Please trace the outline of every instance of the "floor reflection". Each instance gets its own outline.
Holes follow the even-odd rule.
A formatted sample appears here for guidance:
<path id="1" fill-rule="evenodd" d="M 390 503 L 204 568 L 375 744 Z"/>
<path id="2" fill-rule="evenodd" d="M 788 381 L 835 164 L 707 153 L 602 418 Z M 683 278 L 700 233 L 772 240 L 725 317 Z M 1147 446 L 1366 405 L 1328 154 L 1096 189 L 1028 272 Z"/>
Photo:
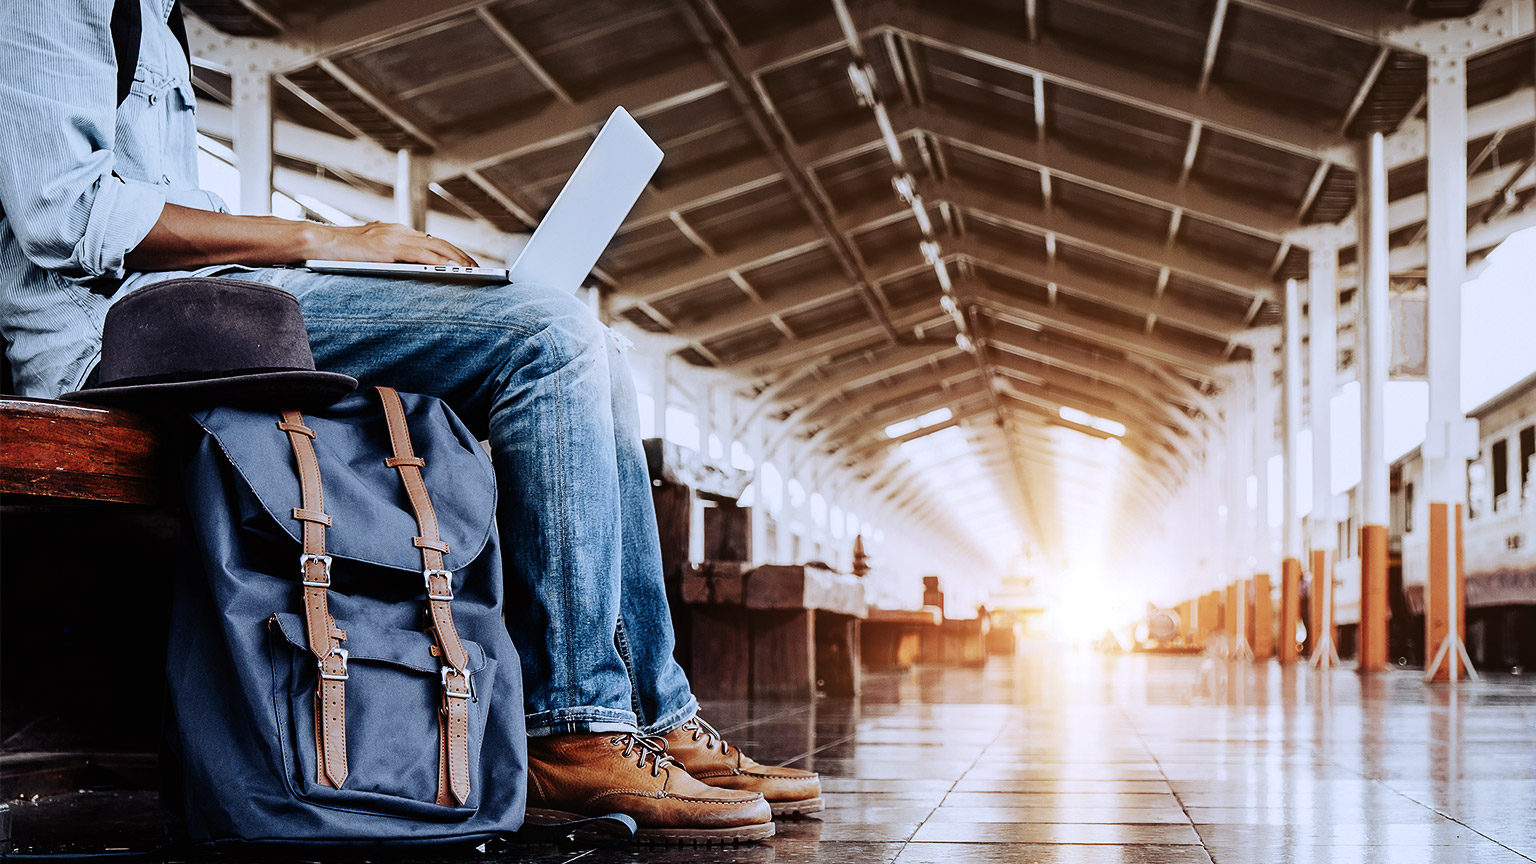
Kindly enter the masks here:
<path id="1" fill-rule="evenodd" d="M 1107 656 L 1038 643 L 978 668 L 919 668 L 906 673 L 869 675 L 860 700 L 819 699 L 813 703 L 717 702 L 705 704 L 705 717 L 758 759 L 819 770 L 825 779 L 826 813 L 779 823 L 779 836 L 764 844 L 724 850 L 568 850 L 528 846 L 486 858 L 535 862 L 849 862 L 855 864 L 947 862 L 1204 862 L 1394 862 L 1528 862 L 1536 859 L 1536 684 L 1516 678 L 1428 688 L 1406 669 L 1363 680 L 1352 672 L 1233 663 L 1221 657 Z M 27 830 L 25 807 L 17 812 L 18 835 Z"/>

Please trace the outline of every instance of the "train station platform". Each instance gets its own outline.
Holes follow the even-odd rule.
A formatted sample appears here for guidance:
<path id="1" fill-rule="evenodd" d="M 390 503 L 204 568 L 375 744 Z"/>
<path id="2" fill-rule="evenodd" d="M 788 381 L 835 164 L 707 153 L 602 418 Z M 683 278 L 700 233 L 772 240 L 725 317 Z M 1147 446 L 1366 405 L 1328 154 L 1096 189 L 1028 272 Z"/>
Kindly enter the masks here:
<path id="1" fill-rule="evenodd" d="M 574 295 L 623 347 L 647 469 L 678 656 L 714 725 L 754 757 L 822 773 L 826 811 L 781 822 L 772 841 L 720 849 L 506 847 L 452 860 L 599 862 L 1536 862 L 1536 339 L 1536 76 L 1536 0 L 327 0 L 117 0 L 179 18 L 169 72 L 136 79 L 125 113 L 174 105 L 200 187 L 238 214 L 325 224 L 324 237 L 390 221 L 456 246 L 490 269 L 516 262 L 615 108 L 628 110 L 666 157 Z M 154 791 L 169 577 L 181 539 L 169 435 L 143 415 L 56 403 L 27 379 L 28 329 L 0 313 L 1 392 L 0 450 L 0 823 L 17 853 L 162 853 L 165 829 Z M 1099 637 L 1182 654 L 1098 654 L 1018 639 Z M 205 263 L 292 266 L 269 249 Z M 184 181 L 146 168 L 152 199 Z M 109 278 L 70 294 L 93 305 Z M 645 519 L 615 536 L 651 536 Z"/>
<path id="2" fill-rule="evenodd" d="M 1536 860 L 1536 712 L 1525 681 L 1513 676 L 1450 687 L 1424 687 L 1416 673 L 1402 670 L 1364 679 L 1349 672 L 1238 663 L 1198 656 L 1107 655 L 1028 645 L 1015 657 L 993 657 L 983 668 L 927 667 L 867 676 L 862 698 L 806 702 L 714 701 L 704 711 L 731 740 L 763 760 L 818 770 L 823 775 L 827 810 L 815 816 L 778 820 L 778 835 L 768 842 L 723 848 L 569 850 L 534 845 L 444 860 L 603 864 L 607 862 L 899 862 L 1037 862 L 1186 864 L 1344 862 L 1499 864 Z M 79 793 L 69 808 L 16 804 L 18 835 L 26 834 L 30 810 L 60 814 L 60 823 L 42 830 L 81 852 L 80 831 L 110 832 L 94 848 L 122 847 L 125 830 L 147 841 L 144 823 L 128 830 L 125 813 L 152 819 L 153 794 Z M 68 827 L 76 840 L 51 832 Z"/>

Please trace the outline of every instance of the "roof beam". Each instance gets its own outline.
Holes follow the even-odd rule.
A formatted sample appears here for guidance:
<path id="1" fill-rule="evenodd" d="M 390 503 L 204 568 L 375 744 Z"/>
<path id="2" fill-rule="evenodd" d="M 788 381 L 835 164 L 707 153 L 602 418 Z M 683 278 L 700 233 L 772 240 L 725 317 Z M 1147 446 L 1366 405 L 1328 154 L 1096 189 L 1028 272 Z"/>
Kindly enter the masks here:
<path id="1" fill-rule="evenodd" d="M 1527 162 L 1520 162 L 1485 171 L 1467 181 L 1466 199 L 1470 207 L 1504 195 L 1505 190 L 1521 190 L 1536 183 L 1536 170 Z M 1428 194 L 1424 192 L 1402 198 L 1389 204 L 1387 218 L 1389 233 L 1426 220 L 1429 206 Z M 1325 227 L 1331 232 L 1336 232 L 1346 245 L 1355 239 L 1356 214 L 1352 214 L 1335 225 Z"/>
<path id="2" fill-rule="evenodd" d="M 595 133 L 615 105 L 623 105 L 643 124 L 646 117 L 728 89 L 729 85 L 710 61 L 689 61 L 674 68 L 593 95 L 575 104 L 554 104 L 538 114 L 501 128 L 448 143 L 438 152 L 437 167 L 431 179 L 439 180 L 523 154 Z M 751 76 L 841 45 L 842 35 L 830 15 L 748 46 L 732 46 L 728 49 Z"/>
<path id="3" fill-rule="evenodd" d="M 726 86 L 707 63 L 696 61 L 610 89 L 573 105 L 555 101 L 537 114 L 504 127 L 468 137 L 444 141 L 433 157 L 431 180 L 439 181 L 518 156 L 595 134 L 617 105 L 629 106 L 629 112 L 643 123 L 646 116 L 725 90 Z"/>
<path id="4" fill-rule="evenodd" d="M 1469 108 L 1467 112 L 1467 133 L 1469 141 L 1536 121 L 1536 88 L 1523 87 L 1507 95 Z M 1385 138 L 1385 156 L 1388 169 L 1394 168 L 1427 158 L 1426 120 L 1412 119 L 1407 121 L 1395 132 Z"/>
<path id="5" fill-rule="evenodd" d="M 1086 384 L 1060 372 L 1029 368 L 1016 359 L 994 358 L 990 363 L 998 372 L 1017 384 L 1034 388 L 1042 399 L 1059 400 L 1054 407 L 1072 407 L 1100 417 L 1122 423 L 1132 430 L 1139 427 L 1142 432 L 1155 434 L 1159 439 L 1169 439 L 1177 433 L 1160 417 L 1150 412 L 1146 405 L 1117 388 L 1107 388 L 1103 385 Z"/>
<path id="6" fill-rule="evenodd" d="M 931 364 L 959 349 L 952 345 L 945 347 L 940 346 L 920 345 L 901 348 L 895 353 L 910 352 L 900 358 L 891 357 L 877 370 L 857 369 L 834 380 L 826 380 L 815 397 L 795 408 L 783 422 L 783 431 L 775 436 L 765 449 L 767 453 L 776 451 L 781 439 L 791 434 L 793 430 L 813 416 L 825 405 L 841 397 L 844 391 L 883 380 L 891 376 Z M 791 401 L 787 396 L 785 402 Z"/>
<path id="7" fill-rule="evenodd" d="M 884 341 L 884 330 L 873 321 L 861 320 L 809 338 L 792 342 L 767 351 L 720 364 L 717 368 L 740 373 L 750 373 L 754 370 L 800 365 L 814 358 L 834 356 L 867 345 Z M 914 328 L 938 326 L 952 320 L 937 304 L 938 287 L 935 283 L 934 297 L 921 299 L 906 306 L 892 310 L 893 322 L 899 331 L 910 333 Z"/>
<path id="8" fill-rule="evenodd" d="M 914 108 L 897 107 L 891 111 L 891 121 L 901 136 L 921 131 L 948 140 L 952 145 L 983 153 L 1068 180 L 1167 209 L 1179 208 L 1195 216 L 1249 233 L 1276 238 L 1297 227 L 1296 220 L 1237 198 L 1217 195 L 1190 184 L 1162 178 L 1054 142 L 1000 130 L 967 117 L 950 114 L 930 104 Z M 722 199 L 774 181 L 778 174 L 770 160 L 758 156 L 643 196 L 625 224 L 629 226 L 659 220 L 671 212 Z M 826 164 L 883 146 L 874 130 L 860 124 L 796 145 L 801 158 L 810 166 Z M 1192 132 L 1188 154 L 1191 158 L 1199 135 Z"/>
<path id="9" fill-rule="evenodd" d="M 948 250 L 977 260 L 1028 281 L 1057 286 L 1060 292 L 1138 315 L 1157 315 L 1160 320 L 1216 339 L 1227 340 L 1244 328 L 1240 319 L 1226 319 L 1195 308 L 1175 306 L 1166 299 L 1155 299 L 1149 294 L 1126 288 L 1115 282 L 1087 274 L 1056 261 L 1041 262 L 996 245 L 969 238 L 948 244 Z"/>
<path id="10" fill-rule="evenodd" d="M 1384 46 L 1379 49 L 1378 53 L 1346 111 L 1338 127 L 1339 134 L 1345 134 L 1365 102 L 1391 55 L 1391 51 L 1389 47 Z"/>
<path id="11" fill-rule="evenodd" d="M 748 301 L 722 313 L 672 328 L 671 333 L 696 343 L 704 343 L 762 323 L 770 319 L 804 310 L 833 299 L 851 296 L 857 290 L 844 275 L 838 273 L 812 279 L 780 292 L 763 301 Z M 893 264 L 889 262 L 875 266 L 868 272 L 874 285 L 878 285 L 916 273 L 931 270 L 930 266 L 920 260 Z"/>
<path id="12" fill-rule="evenodd" d="M 477 17 L 517 58 L 527 71 L 559 101 L 572 106 L 576 101 L 571 94 L 523 44 L 500 19 L 496 18 L 484 5 L 474 9 Z"/>
<path id="13" fill-rule="evenodd" d="M 1122 424 L 1127 430 L 1125 436 L 1110 436 L 1123 440 L 1139 437 L 1154 447 L 1173 449 L 1172 431 L 1130 412 L 1115 409 L 1111 406 L 1095 408 L 1096 400 L 1059 388 L 1040 385 L 1016 374 L 1006 367 L 999 367 L 999 372 L 1007 381 L 1000 391 L 1021 402 L 1031 404 L 1048 412 L 1059 414 L 1061 407 L 1071 408 Z"/>
<path id="14" fill-rule="evenodd" d="M 1140 73 L 1068 48 L 1044 36 L 1036 42 L 1023 41 L 1001 31 L 957 21 L 925 9 L 903 10 L 902 20 L 914 20 L 914 31 L 906 35 L 928 46 L 997 65 L 1026 75 L 1039 74 L 1062 86 L 1082 90 L 1189 122 L 1201 121 L 1208 127 L 1297 154 L 1353 166 L 1354 156 L 1350 144 L 1337 134 L 1321 131 L 1309 124 L 1226 97 L 1214 89 L 1200 93 L 1187 86 Z"/>
<path id="15" fill-rule="evenodd" d="M 1210 82 L 1218 54 L 1224 22 L 1228 6 L 1228 0 L 1216 0 L 1211 23 L 1208 32 L 1205 50 L 1197 83 L 1197 92 L 1204 93 Z"/>
<path id="16" fill-rule="evenodd" d="M 1167 422 L 1177 427 L 1190 437 L 1199 439 L 1200 431 L 1195 421 L 1173 403 L 1178 397 L 1160 381 L 1135 366 L 1105 359 L 1086 365 L 1081 360 L 1064 360 L 1059 348 L 1047 349 L 1038 339 L 1026 340 L 1027 344 L 1018 344 L 999 334 L 1000 327 L 994 326 L 992 334 L 985 338 L 985 343 L 995 354 L 1002 353 L 1101 382 L 1108 386 L 1116 388 L 1161 413 Z M 996 322 L 1006 328 L 1006 322 Z"/>
<path id="17" fill-rule="evenodd" d="M 417 0 L 375 0 L 310 21 L 304 25 L 289 26 L 289 30 L 308 50 L 309 56 L 292 60 L 287 69 L 298 68 L 319 56 L 360 51 L 404 37 L 436 24 L 469 14 L 476 8 L 486 4 L 487 0 L 441 0 L 426 8 Z"/>
<path id="18" fill-rule="evenodd" d="M 290 121 L 278 120 L 274 122 L 273 149 L 277 153 L 344 172 L 376 182 L 392 186 L 398 179 L 396 154 L 366 139 L 355 140 L 315 130 Z M 197 131 L 228 142 L 233 139 L 234 122 L 232 109 L 212 102 L 199 102 L 197 109 Z"/>
<path id="19" fill-rule="evenodd" d="M 1216 195 L 1197 187 L 1166 179 L 1079 151 L 1054 141 L 1038 141 L 1027 136 L 999 130 L 970 118 L 958 116 L 930 107 L 919 109 L 904 109 L 893 112 L 893 121 L 900 128 L 917 127 L 962 147 L 988 153 L 1031 168 L 1049 170 L 1054 176 L 1167 209 L 1177 208 L 1210 221 L 1250 233 L 1277 238 L 1296 226 L 1293 220 L 1235 197 Z"/>
<path id="20" fill-rule="evenodd" d="M 1418 26 L 1424 22 L 1400 8 L 1391 9 L 1375 4 L 1340 2 L 1336 0 L 1237 0 L 1241 6 L 1361 41 L 1377 42 L 1389 28 Z"/>
<path id="21" fill-rule="evenodd" d="M 1279 288 L 1258 270 L 1248 271 L 1211 261 L 1176 248 L 1168 249 L 1163 239 L 1150 239 L 1107 228 L 1095 221 L 1075 216 L 1059 208 L 1049 211 L 1012 197 L 979 190 L 952 180 L 930 185 L 927 198 L 931 203 L 947 201 L 955 206 L 989 215 L 1004 222 L 1012 223 L 1033 234 L 1054 234 L 1060 240 L 1088 247 L 1113 259 L 1128 260 L 1154 270 L 1165 266 L 1222 288 L 1239 296 L 1275 298 Z"/>
<path id="22" fill-rule="evenodd" d="M 781 402 L 788 404 L 806 397 L 820 398 L 824 394 L 838 394 L 845 390 L 856 388 L 942 359 L 960 350 L 951 342 L 934 342 L 902 346 L 866 363 L 851 365 L 822 378 L 807 377 L 794 387 L 784 390 Z"/>
<path id="23" fill-rule="evenodd" d="M 728 278 L 730 274 L 823 247 L 825 242 L 822 233 L 814 227 L 804 226 L 761 236 L 718 255 L 703 255 L 684 264 L 634 275 L 626 280 L 619 298 L 638 302 L 649 302 L 710 281 Z"/>
<path id="24" fill-rule="evenodd" d="M 427 130 L 381 95 L 375 92 L 372 87 L 356 78 L 329 58 L 321 58 L 315 62 L 321 69 L 356 97 L 413 138 L 430 148 L 436 149 L 439 145 L 438 137 Z"/>
<path id="25" fill-rule="evenodd" d="M 893 440 L 883 434 L 884 428 L 894 423 L 947 407 L 956 415 L 993 412 L 988 386 L 976 379 L 973 372 L 972 381 L 912 401 L 898 410 L 889 409 L 862 417 L 851 417 L 830 428 L 836 433 L 848 430 L 852 434 L 842 435 L 829 434 L 819 441 L 828 446 L 827 452 L 849 457 L 862 457 L 872 451 L 892 444 Z M 848 428 L 856 422 L 856 428 Z"/>
<path id="26" fill-rule="evenodd" d="M 867 394 L 838 404 L 839 412 L 833 417 L 827 418 L 822 429 L 841 430 L 853 427 L 863 433 L 927 413 L 930 400 L 945 402 L 982 395 L 986 385 L 974 366 L 968 365 L 960 370 L 940 370 L 888 389 Z M 800 422 L 815 425 L 818 411 L 805 416 Z"/>
<path id="27" fill-rule="evenodd" d="M 1020 299 L 977 284 L 972 279 L 966 288 L 966 296 L 994 316 L 1004 320 L 1022 322 L 1026 326 L 1037 325 L 1061 331 L 1082 340 L 1098 343 L 1205 377 L 1212 376 L 1224 359 L 1218 355 L 1205 355 L 1195 351 L 1166 343 L 1139 333 L 1125 332 L 1064 309 L 1021 305 Z"/>
<path id="28" fill-rule="evenodd" d="M 806 226 L 769 233 L 715 256 L 706 255 L 680 266 L 650 271 L 645 275 L 626 279 L 621 297 L 632 300 L 649 302 L 698 284 L 728 277 L 731 272 L 744 270 L 827 245 L 826 233 L 819 226 Z M 895 208 L 893 203 L 877 201 L 837 218 L 847 229 L 856 232 L 859 227 L 882 221 L 892 216 Z"/>
<path id="29" fill-rule="evenodd" d="M 789 144 L 794 138 L 753 68 L 752 58 L 746 57 L 712 19 L 724 19 L 712 6 L 712 0 L 674 0 L 674 5 L 703 47 L 716 70 L 726 82 L 755 136 L 779 166 L 784 178 L 800 198 L 811 221 L 824 235 L 830 250 L 855 285 L 871 316 L 894 341 L 900 336 L 891 321 L 883 298 L 872 284 L 861 255 L 837 220 L 835 207 L 820 182 Z"/>

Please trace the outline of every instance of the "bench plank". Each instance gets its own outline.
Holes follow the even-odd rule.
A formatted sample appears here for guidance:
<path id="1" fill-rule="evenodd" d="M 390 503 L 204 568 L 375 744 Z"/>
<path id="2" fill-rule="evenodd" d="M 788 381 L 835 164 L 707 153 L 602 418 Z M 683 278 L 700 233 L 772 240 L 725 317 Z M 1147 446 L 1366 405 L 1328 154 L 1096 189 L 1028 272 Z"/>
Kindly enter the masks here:
<path id="1" fill-rule="evenodd" d="M 163 437 L 156 424 L 143 416 L 127 411 L 24 397 L 0 396 L 0 494 L 76 500 L 155 505 L 165 501 L 166 459 Z"/>

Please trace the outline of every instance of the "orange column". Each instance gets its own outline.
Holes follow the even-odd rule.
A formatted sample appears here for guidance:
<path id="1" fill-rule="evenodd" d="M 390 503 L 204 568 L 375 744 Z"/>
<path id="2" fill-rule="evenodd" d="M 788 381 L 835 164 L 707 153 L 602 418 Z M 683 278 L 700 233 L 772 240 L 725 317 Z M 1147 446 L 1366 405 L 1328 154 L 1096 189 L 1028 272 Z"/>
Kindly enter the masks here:
<path id="1" fill-rule="evenodd" d="M 1454 577 L 1458 600 L 1456 612 L 1457 632 L 1465 641 L 1465 596 L 1464 553 L 1461 534 L 1462 505 L 1457 504 L 1452 511 L 1451 505 L 1432 502 L 1429 506 L 1428 580 L 1425 597 L 1426 643 L 1426 664 L 1434 661 L 1450 631 L 1450 617 L 1448 607 L 1448 585 Z M 1437 670 L 1433 681 L 1450 681 L 1452 662 L 1458 665 L 1458 681 L 1466 678 L 1466 666 L 1453 648 Z M 1454 576 L 1448 572 L 1447 549 L 1454 542 L 1456 571 Z"/>
<path id="2" fill-rule="evenodd" d="M 1230 629 L 1225 599 L 1225 590 L 1217 589 L 1210 592 L 1211 602 L 1214 610 L 1213 621 L 1213 629 L 1230 633 Z"/>
<path id="3" fill-rule="evenodd" d="M 1252 647 L 1256 661 L 1266 661 L 1274 655 L 1275 640 L 1274 635 L 1274 610 L 1271 595 L 1270 575 L 1261 573 L 1254 576 L 1253 628 Z"/>
<path id="4" fill-rule="evenodd" d="M 1192 601 L 1183 601 L 1177 607 L 1177 613 L 1179 617 L 1179 634 L 1181 641 L 1187 644 L 1191 643 L 1193 634 L 1192 628 L 1193 606 Z"/>
<path id="5" fill-rule="evenodd" d="M 1334 608 L 1332 562 L 1327 550 L 1313 550 L 1311 554 L 1312 580 L 1309 615 L 1309 631 L 1311 635 L 1311 644 L 1314 655 L 1323 642 L 1323 636 L 1327 633 L 1329 645 L 1336 646 L 1337 642 L 1332 613 Z M 1325 604 L 1329 613 L 1328 621 L 1324 619 Z M 1324 592 L 1329 592 L 1328 603 L 1324 602 Z"/>
<path id="6" fill-rule="evenodd" d="M 1208 593 L 1200 596 L 1197 600 L 1196 640 L 1197 644 L 1204 645 L 1210 632 L 1218 626 L 1217 620 L 1219 611 L 1215 600 L 1214 593 Z"/>
<path id="7" fill-rule="evenodd" d="M 1301 562 L 1295 558 L 1285 558 L 1282 564 L 1281 589 L 1281 606 L 1276 641 L 1279 661 L 1283 664 L 1294 663 L 1298 658 L 1296 632 L 1300 614 L 1300 593 Z"/>
<path id="8" fill-rule="evenodd" d="M 1360 619 L 1358 633 L 1358 672 L 1367 674 L 1385 670 L 1388 665 L 1388 538 L 1386 526 L 1366 525 L 1361 528 L 1361 582 Z"/>
<path id="9" fill-rule="evenodd" d="M 1252 613 L 1247 608 L 1247 580 L 1240 580 L 1233 581 L 1228 587 L 1226 593 L 1226 615 L 1227 629 L 1235 648 L 1239 637 L 1251 647 L 1251 640 L 1249 636 Z"/>

